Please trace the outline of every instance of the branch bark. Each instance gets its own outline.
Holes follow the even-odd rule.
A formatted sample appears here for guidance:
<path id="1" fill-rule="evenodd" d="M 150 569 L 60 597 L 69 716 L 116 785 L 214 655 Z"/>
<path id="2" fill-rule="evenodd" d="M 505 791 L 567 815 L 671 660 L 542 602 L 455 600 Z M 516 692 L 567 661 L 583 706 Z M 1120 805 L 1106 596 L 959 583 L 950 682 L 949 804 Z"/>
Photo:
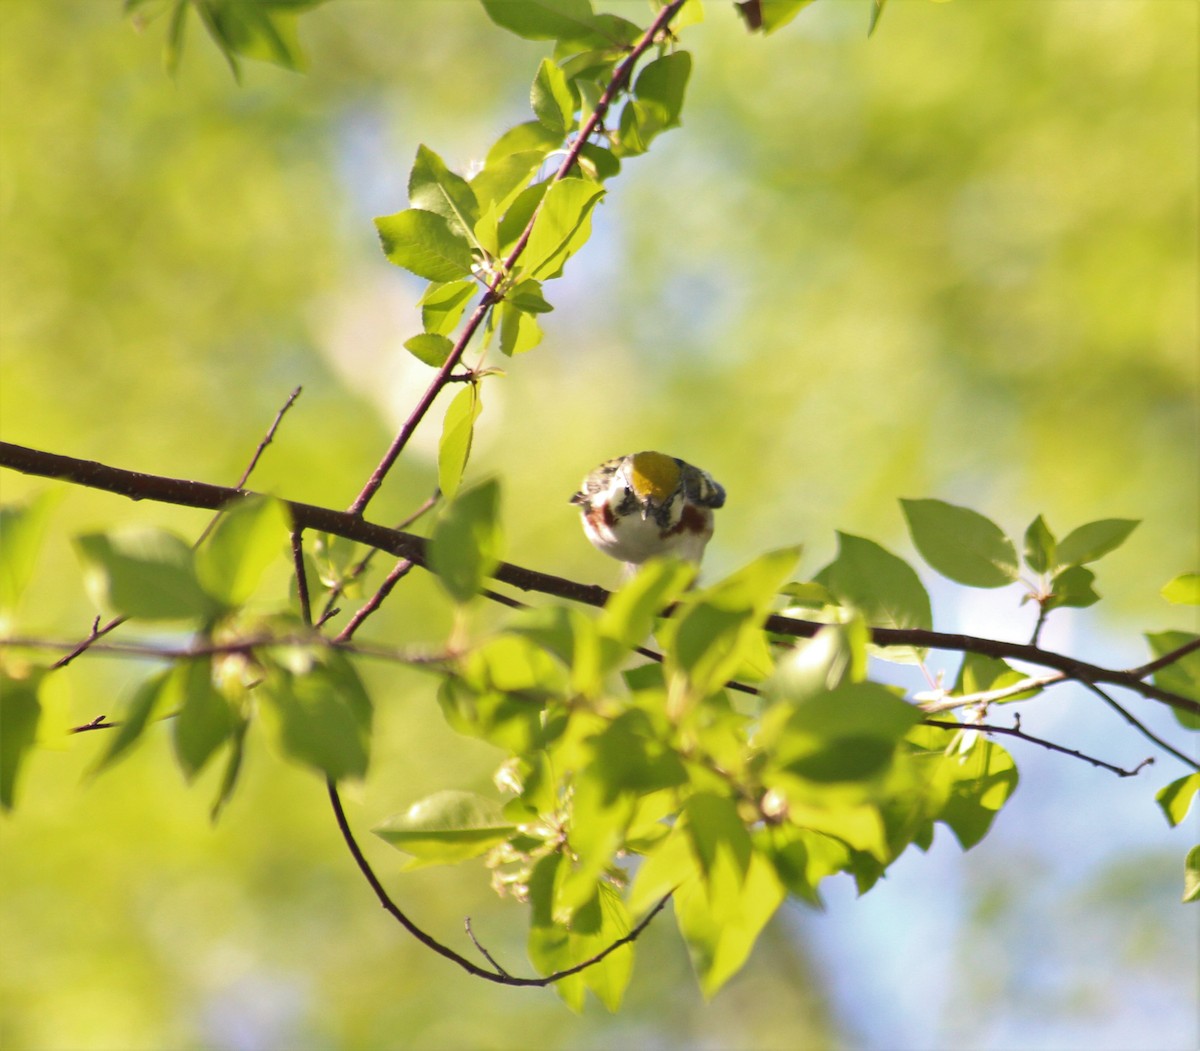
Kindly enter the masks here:
<path id="1" fill-rule="evenodd" d="M 0 465 L 23 473 L 59 480 L 128 497 L 211 510 L 253 494 L 250 490 L 136 472 L 0 441 Z M 1187 713 L 1200 716 L 1200 703 L 1142 680 L 1138 670 L 1109 669 L 1033 645 L 923 629 L 899 629 L 871 627 L 871 641 L 880 646 L 908 646 L 979 654 L 1015 660 L 1055 669 L 1085 684 L 1105 684 L 1123 687 Z M 319 530 L 380 549 L 428 570 L 427 541 L 420 536 L 372 523 L 353 513 L 295 501 L 286 501 L 295 528 Z M 605 587 L 585 584 L 510 563 L 501 563 L 493 573 L 494 579 L 525 591 L 535 592 L 602 608 L 611 594 Z M 765 620 L 765 629 L 781 635 L 800 638 L 812 637 L 827 624 L 774 614 Z"/>

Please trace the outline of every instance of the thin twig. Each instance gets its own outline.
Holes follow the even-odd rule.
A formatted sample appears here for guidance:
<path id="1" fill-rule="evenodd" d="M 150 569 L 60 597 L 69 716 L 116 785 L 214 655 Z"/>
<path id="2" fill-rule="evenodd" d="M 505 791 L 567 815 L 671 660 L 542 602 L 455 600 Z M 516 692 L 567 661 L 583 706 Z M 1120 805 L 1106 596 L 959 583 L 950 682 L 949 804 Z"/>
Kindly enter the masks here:
<path id="1" fill-rule="evenodd" d="M 477 949 L 487 960 L 491 964 L 498 974 L 507 975 L 509 974 L 494 958 L 490 953 L 480 942 L 473 931 L 471 924 L 470 917 L 466 917 L 464 922 L 465 930 L 468 936 Z"/>
<path id="2" fill-rule="evenodd" d="M 1179 661 L 1184 657 L 1200 648 L 1200 637 L 1197 637 L 1158 658 L 1138 667 L 1127 670 L 1129 674 L 1137 678 L 1143 678 L 1161 669 Z"/>
<path id="3" fill-rule="evenodd" d="M 417 926 L 395 903 L 382 885 L 360 848 L 350 827 L 334 781 L 327 780 L 328 794 L 338 827 L 349 852 L 383 908 L 415 938 L 428 948 L 454 963 L 472 975 L 497 984 L 526 987 L 544 987 L 596 965 L 617 949 L 636 940 L 669 901 L 672 894 L 665 895 L 629 933 L 613 942 L 600 952 L 576 965 L 539 978 L 524 978 L 511 975 L 499 968 L 489 971 L 446 946 Z"/>
<path id="4" fill-rule="evenodd" d="M 335 614 L 334 604 L 344 593 L 346 586 L 363 574 L 379 550 L 372 547 L 351 569 L 344 579 L 337 581 L 331 589 L 327 600 L 318 622 L 318 626 L 323 624 Z M 407 529 L 434 507 L 441 498 L 440 489 L 436 489 L 413 513 L 396 525 L 395 529 L 402 531 Z"/>
<path id="5" fill-rule="evenodd" d="M 998 702 L 1030 690 L 1039 689 L 1069 680 L 1065 672 L 1055 672 L 1041 676 L 1031 676 L 1008 686 L 974 693 L 954 696 L 940 696 L 935 700 L 921 700 L 918 694 L 918 705 L 925 713 L 934 714 L 962 707 Z"/>
<path id="6" fill-rule="evenodd" d="M 950 730 L 970 731 L 1011 736 L 1059 753 L 1075 757 L 1096 767 L 1108 770 L 1121 777 L 1129 777 L 1137 775 L 1142 769 L 1154 762 L 1152 757 L 1144 760 L 1132 769 L 1125 769 L 1081 752 L 1024 732 L 1019 725 L 1008 727 L 985 724 L 951 722 L 924 718 L 923 725 Z"/>
<path id="7" fill-rule="evenodd" d="M 278 411 L 266 433 L 259 443 L 249 462 L 234 487 L 240 490 L 245 486 L 267 447 L 272 441 L 284 416 L 290 409 L 301 393 L 303 387 L 297 386 L 291 393 L 283 405 Z M 219 520 L 219 513 L 211 519 L 192 547 L 198 548 L 211 532 Z"/>
<path id="8" fill-rule="evenodd" d="M 109 722 L 104 714 L 97 716 L 87 723 L 71 728 L 68 732 L 74 734 L 97 730 L 114 728 L 120 725 L 119 723 Z"/>
<path id="9" fill-rule="evenodd" d="M 400 559 L 371 598 L 359 608 L 334 640 L 339 643 L 350 641 L 355 632 L 368 617 L 377 610 L 398 582 L 414 568 L 415 563 L 407 559 Z"/>
<path id="10" fill-rule="evenodd" d="M 1092 682 L 1084 681 L 1083 685 L 1099 697 L 1111 708 L 1148 740 L 1172 756 L 1194 769 L 1200 771 L 1200 763 L 1178 750 L 1155 734 L 1105 691 Z"/>

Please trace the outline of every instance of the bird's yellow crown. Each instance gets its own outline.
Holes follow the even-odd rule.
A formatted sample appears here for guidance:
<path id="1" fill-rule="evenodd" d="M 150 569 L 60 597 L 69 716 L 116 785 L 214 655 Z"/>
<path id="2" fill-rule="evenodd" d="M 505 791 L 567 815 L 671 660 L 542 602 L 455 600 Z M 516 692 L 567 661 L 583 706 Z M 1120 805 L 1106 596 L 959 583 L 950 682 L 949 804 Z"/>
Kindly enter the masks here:
<path id="1" fill-rule="evenodd" d="M 675 491 L 680 479 L 680 467 L 674 458 L 658 452 L 646 451 L 632 455 L 628 474 L 630 483 L 639 498 L 652 500 L 661 503 Z"/>

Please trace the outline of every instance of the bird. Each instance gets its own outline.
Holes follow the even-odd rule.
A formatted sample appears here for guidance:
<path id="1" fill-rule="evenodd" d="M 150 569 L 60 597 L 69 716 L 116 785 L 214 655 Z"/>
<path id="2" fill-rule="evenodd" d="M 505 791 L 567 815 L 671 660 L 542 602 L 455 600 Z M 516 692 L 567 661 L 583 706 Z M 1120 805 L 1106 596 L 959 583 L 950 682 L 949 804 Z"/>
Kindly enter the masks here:
<path id="1" fill-rule="evenodd" d="M 672 556 L 698 564 L 713 533 L 713 510 L 725 505 L 725 489 L 706 472 L 678 458 L 654 451 L 644 451 L 608 459 L 586 475 L 579 490 L 569 500 L 580 508 L 583 528 L 588 539 L 598 550 L 625 563 L 629 571 L 653 556 Z"/>

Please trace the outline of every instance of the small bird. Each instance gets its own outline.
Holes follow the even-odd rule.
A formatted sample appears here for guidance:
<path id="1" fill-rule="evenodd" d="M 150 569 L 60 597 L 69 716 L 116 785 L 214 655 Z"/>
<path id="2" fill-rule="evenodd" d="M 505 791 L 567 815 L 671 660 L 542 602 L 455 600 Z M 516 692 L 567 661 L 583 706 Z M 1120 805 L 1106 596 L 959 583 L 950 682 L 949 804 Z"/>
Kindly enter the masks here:
<path id="1" fill-rule="evenodd" d="M 580 507 L 584 532 L 595 548 L 633 567 L 654 556 L 667 555 L 698 563 L 713 532 L 713 510 L 725 504 L 725 490 L 709 474 L 679 459 L 651 450 L 606 460 L 586 476 L 580 489 L 569 500 Z"/>

